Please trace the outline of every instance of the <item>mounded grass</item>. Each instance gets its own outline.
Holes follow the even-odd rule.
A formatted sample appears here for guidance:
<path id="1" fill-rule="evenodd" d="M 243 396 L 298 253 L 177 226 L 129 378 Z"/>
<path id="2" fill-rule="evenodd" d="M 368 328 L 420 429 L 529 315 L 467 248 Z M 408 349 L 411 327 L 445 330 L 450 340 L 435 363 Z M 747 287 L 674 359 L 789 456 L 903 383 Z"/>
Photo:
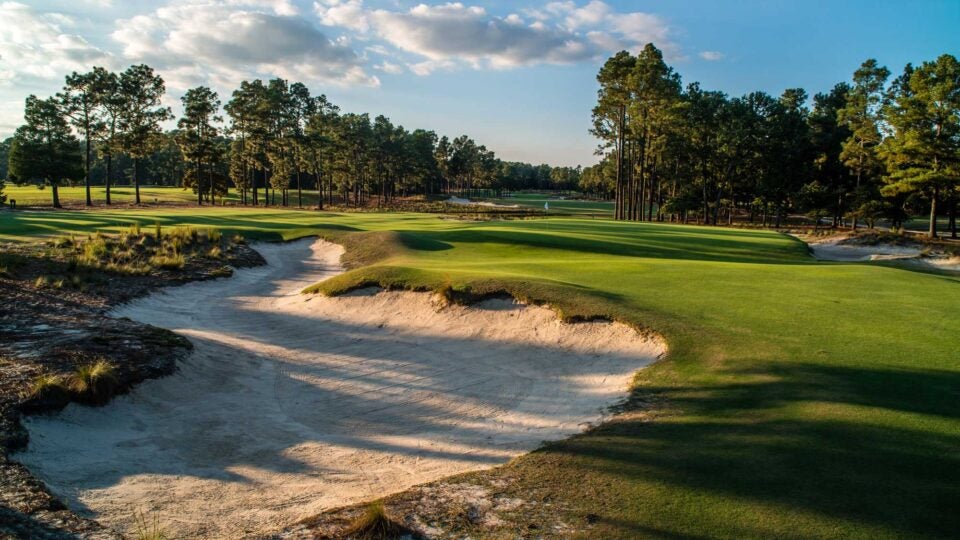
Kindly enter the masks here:
<path id="1" fill-rule="evenodd" d="M 412 533 L 409 529 L 393 520 L 387 513 L 383 501 L 374 501 L 367 505 L 365 510 L 343 533 L 343 537 L 358 540 L 395 540 Z"/>
<path id="2" fill-rule="evenodd" d="M 41 374 L 34 378 L 26 391 L 25 398 L 37 400 L 49 400 L 60 401 L 68 399 L 69 395 L 69 390 L 63 378 L 54 374 Z"/>
<path id="3" fill-rule="evenodd" d="M 772 232 L 658 224 L 639 224 L 574 218 L 465 224 L 417 214 L 342 214 L 288 211 L 195 209 L 184 211 L 0 213 L 0 234 L 19 241 L 97 229 L 118 230 L 132 223 L 211 227 L 257 239 L 290 239 L 316 233 L 347 245 L 350 271 L 315 288 L 333 294 L 366 284 L 445 291 L 455 297 L 507 291 L 521 298 L 552 304 L 568 319 L 605 316 L 659 332 L 668 342 L 669 356 L 639 373 L 625 415 L 585 435 L 558 442 L 483 475 L 504 478 L 504 495 L 552 503 L 542 511 L 568 524 L 583 524 L 588 536 L 607 538 L 666 537 L 763 537 L 948 538 L 960 529 L 960 323 L 960 278 L 877 264 L 815 262 L 801 242 Z"/>
<path id="4" fill-rule="evenodd" d="M 104 404 L 112 398 L 117 389 L 119 383 L 116 373 L 116 368 L 110 363 L 104 360 L 99 360 L 93 363 L 79 366 L 72 375 L 70 382 L 70 387 L 80 401 L 90 404 L 99 405 Z"/>

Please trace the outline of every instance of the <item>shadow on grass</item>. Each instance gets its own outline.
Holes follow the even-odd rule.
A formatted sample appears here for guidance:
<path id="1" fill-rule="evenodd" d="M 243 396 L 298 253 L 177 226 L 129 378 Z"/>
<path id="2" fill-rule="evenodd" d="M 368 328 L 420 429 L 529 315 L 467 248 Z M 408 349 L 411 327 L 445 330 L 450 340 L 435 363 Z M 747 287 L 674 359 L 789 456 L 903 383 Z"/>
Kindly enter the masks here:
<path id="1" fill-rule="evenodd" d="M 609 515 L 602 518 L 617 536 L 648 535 L 682 538 L 696 529 L 655 530 L 664 521 L 653 516 L 673 504 L 703 504 L 710 508 L 709 519 L 738 531 L 737 536 L 764 536 L 764 530 L 736 529 L 754 522 L 772 530 L 786 531 L 800 523 L 784 509 L 817 519 L 826 528 L 797 531 L 802 536 L 843 536 L 837 525 L 863 533 L 858 524 L 884 527 L 899 536 L 949 538 L 960 529 L 960 437 L 960 373 L 937 370 L 874 369 L 804 364 L 734 374 L 750 382 L 711 386 L 643 387 L 635 399 L 658 400 L 683 413 L 682 417 L 667 416 L 653 422 L 627 419 L 602 426 L 588 435 L 552 444 L 539 452 L 545 458 L 567 456 L 575 461 L 561 463 L 608 477 L 673 486 L 689 493 L 693 500 L 637 501 L 652 508 L 637 516 Z M 704 494 L 724 497 L 725 505 L 695 501 Z M 698 530 L 710 530 L 709 520 L 705 519 Z"/>
<path id="2" fill-rule="evenodd" d="M 773 234 L 724 230 L 704 230 L 687 227 L 660 225 L 648 225 L 641 231 L 628 225 L 608 224 L 591 225 L 588 233 L 575 222 L 552 222 L 548 224 L 539 223 L 514 225 L 508 229 L 501 226 L 480 226 L 442 231 L 404 231 L 408 234 L 432 238 L 440 242 L 469 244 L 484 243 L 499 244 L 617 256 L 745 263 L 787 264 L 809 264 L 814 262 L 802 243 L 785 241 Z"/>

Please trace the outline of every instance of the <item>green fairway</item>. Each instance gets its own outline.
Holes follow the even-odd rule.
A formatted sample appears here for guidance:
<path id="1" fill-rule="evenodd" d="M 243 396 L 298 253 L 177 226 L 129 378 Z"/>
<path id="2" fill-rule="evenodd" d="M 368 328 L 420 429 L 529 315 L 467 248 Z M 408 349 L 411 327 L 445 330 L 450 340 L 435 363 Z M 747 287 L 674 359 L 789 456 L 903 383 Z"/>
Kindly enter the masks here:
<path id="1" fill-rule="evenodd" d="M 774 232 L 614 221 L 572 217 L 525 221 L 457 222 L 420 214 L 363 213 L 347 214 L 301 211 L 184 208 L 137 211 L 66 211 L 0 212 L 0 240 L 27 241 L 53 235 L 115 229 L 131 222 L 212 226 L 262 239 L 287 239 L 319 233 L 345 243 L 356 268 L 319 286 L 330 293 L 369 283 L 479 293 L 507 290 L 519 297 L 549 302 L 567 317 L 606 316 L 654 330 L 667 338 L 669 355 L 637 376 L 633 405 L 623 417 L 585 435 L 549 445 L 498 470 L 478 474 L 508 477 L 507 494 L 543 496 L 562 522 L 581 524 L 589 513 L 595 516 L 591 537 L 736 538 L 949 538 L 960 529 L 960 277 L 922 273 L 876 264 L 815 262 L 801 242 Z"/>
<path id="2" fill-rule="evenodd" d="M 614 206 L 613 202 L 607 201 L 598 201 L 560 198 L 552 194 L 517 192 L 508 197 L 484 199 L 483 200 L 497 204 L 506 205 L 517 205 L 524 207 L 543 210 L 545 203 L 549 204 L 549 213 L 553 214 L 576 215 L 588 215 L 598 217 L 612 217 Z"/>
<path id="3" fill-rule="evenodd" d="M 195 204 L 197 196 L 192 190 L 166 186 L 141 186 L 141 202 L 145 205 Z M 52 206 L 52 190 L 48 186 L 41 189 L 34 185 L 8 185 L 3 189 L 8 198 L 17 201 L 18 206 Z M 85 201 L 85 188 L 81 186 L 66 186 L 58 188 L 62 206 L 82 206 Z M 133 204 L 135 200 L 135 189 L 131 186 L 111 186 L 111 202 L 116 205 Z M 105 207 L 105 188 L 100 185 L 90 188 L 94 206 Z M 316 204 L 317 196 L 316 190 L 303 190 L 303 205 L 308 206 Z M 238 204 L 242 201 L 239 192 L 231 188 L 223 200 L 228 204 Z M 289 195 L 291 205 L 297 206 L 297 194 L 294 189 Z M 280 194 L 276 193 L 277 202 L 280 203 Z"/>

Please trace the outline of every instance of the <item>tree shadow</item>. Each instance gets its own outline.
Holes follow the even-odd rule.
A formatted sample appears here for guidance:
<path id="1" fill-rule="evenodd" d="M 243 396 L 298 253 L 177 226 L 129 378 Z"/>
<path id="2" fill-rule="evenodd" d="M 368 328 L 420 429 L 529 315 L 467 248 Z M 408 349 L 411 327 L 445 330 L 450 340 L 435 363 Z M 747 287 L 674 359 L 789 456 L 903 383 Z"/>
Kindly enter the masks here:
<path id="1" fill-rule="evenodd" d="M 952 537 L 960 527 L 960 513 L 956 512 L 960 494 L 960 373 L 951 371 L 845 367 L 808 364 L 778 366 L 768 370 L 744 370 L 731 375 L 758 382 L 697 387 L 643 387 L 634 397 L 645 400 L 656 399 L 683 413 L 683 422 L 667 416 L 653 423 L 630 419 L 601 426 L 590 434 L 548 445 L 541 452 L 576 456 L 577 464 L 600 474 L 670 485 L 692 494 L 717 494 L 732 502 L 726 507 L 711 510 L 736 515 L 761 509 L 771 513 L 757 520 L 788 521 L 776 508 L 836 519 L 855 528 L 858 523 L 881 526 L 905 536 Z M 622 535 L 638 534 L 652 522 L 639 515 L 636 520 L 610 524 Z M 658 535 L 685 537 L 687 530 L 659 531 Z M 743 530 L 742 536 L 763 536 L 763 532 Z"/>

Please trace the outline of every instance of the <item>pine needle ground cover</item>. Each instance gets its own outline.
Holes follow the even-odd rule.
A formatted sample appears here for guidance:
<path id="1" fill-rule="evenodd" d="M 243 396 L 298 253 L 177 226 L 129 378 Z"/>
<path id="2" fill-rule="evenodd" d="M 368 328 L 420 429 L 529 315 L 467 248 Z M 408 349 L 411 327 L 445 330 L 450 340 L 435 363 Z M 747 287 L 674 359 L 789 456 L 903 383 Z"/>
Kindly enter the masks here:
<path id="1" fill-rule="evenodd" d="M 318 234 L 347 245 L 350 271 L 315 288 L 330 294 L 369 284 L 474 295 L 506 291 L 520 298 L 551 303 L 566 319 L 609 317 L 663 334 L 671 351 L 664 360 L 638 373 L 632 397 L 622 417 L 584 435 L 553 444 L 484 475 L 509 477 L 508 491 L 548 497 L 561 522 L 591 522 L 590 537 L 951 537 L 960 527 L 960 287 L 960 278 L 873 264 L 815 262 L 801 242 L 773 232 L 568 218 L 520 221 L 456 222 L 418 214 L 341 214 L 271 210 L 193 209 L 185 210 L 0 213 L 0 241 L 24 241 L 71 233 L 119 230 L 133 223 L 211 227 L 252 238 L 278 240 Z"/>

